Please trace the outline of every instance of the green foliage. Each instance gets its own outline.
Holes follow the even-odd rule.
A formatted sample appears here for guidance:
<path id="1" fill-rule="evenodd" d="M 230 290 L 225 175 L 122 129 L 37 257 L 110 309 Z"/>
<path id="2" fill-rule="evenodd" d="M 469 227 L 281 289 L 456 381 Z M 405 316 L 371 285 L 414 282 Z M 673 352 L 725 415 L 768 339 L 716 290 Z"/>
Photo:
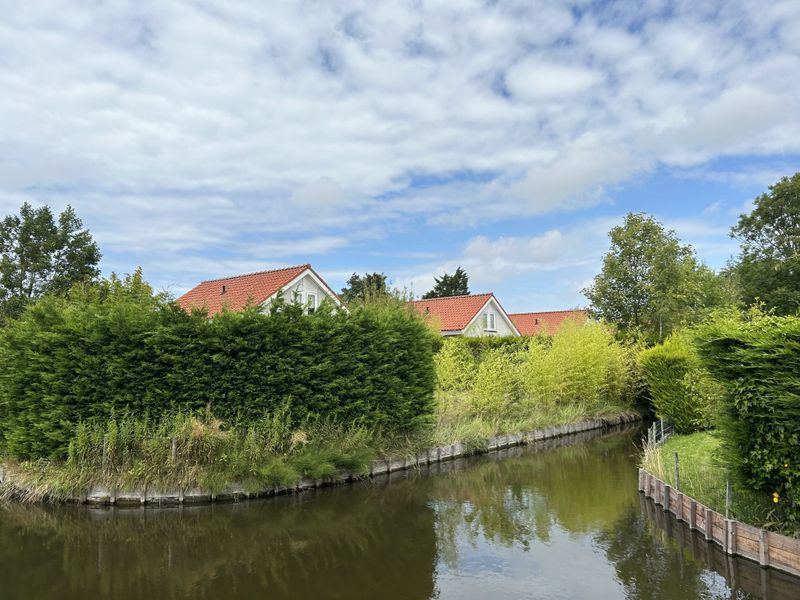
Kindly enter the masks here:
<path id="1" fill-rule="evenodd" d="M 74 283 L 97 277 L 99 273 L 97 266 L 100 259 L 100 252 L 88 231 L 84 229 L 80 220 L 69 205 L 56 221 L 50 208 L 46 206 L 35 209 L 25 202 L 20 210 L 20 214 L 7 216 L 0 223 L 0 324 L 9 319 L 18 317 L 30 302 L 48 293 L 64 294 Z"/>
<path id="2" fill-rule="evenodd" d="M 691 245 L 682 245 L 673 231 L 668 231 L 658 222 L 648 215 L 628 213 L 623 224 L 610 230 L 611 248 L 604 258 L 602 270 L 584 293 L 591 302 L 593 314 L 618 327 L 623 334 L 633 337 L 641 336 L 650 343 L 659 341 L 683 324 L 695 322 L 705 315 L 708 308 L 728 303 L 728 284 L 708 268 L 698 263 Z"/>
<path id="3" fill-rule="evenodd" d="M 712 321 L 697 330 L 698 350 L 705 366 L 726 389 L 722 404 L 723 417 L 720 428 L 726 460 L 732 465 L 744 485 L 757 491 L 775 493 L 793 528 L 800 529 L 800 371 L 800 318 L 763 313 L 757 306 L 744 315 L 734 311 L 720 312 Z"/>
<path id="4" fill-rule="evenodd" d="M 720 385 L 714 381 L 703 367 L 688 335 L 684 334 L 672 334 L 663 344 L 643 350 L 639 355 L 641 369 L 647 384 L 657 417 L 672 421 L 677 432 L 686 433 L 711 428 L 722 393 Z"/>
<path id="5" fill-rule="evenodd" d="M 365 273 L 363 277 L 355 273 L 353 273 L 340 293 L 340 299 L 348 305 L 357 302 L 367 302 L 373 299 L 387 296 L 389 292 L 387 285 L 387 274 L 374 272 L 374 273 Z"/>
<path id="6" fill-rule="evenodd" d="M 786 315 L 796 314 L 800 308 L 800 172 L 790 177 L 784 177 L 777 183 L 769 187 L 769 191 L 755 199 L 754 208 L 750 214 L 740 216 L 739 222 L 732 230 L 732 235 L 741 240 L 741 258 L 733 269 L 738 278 L 743 300 L 747 305 L 759 300 L 778 313 Z"/>
<path id="7" fill-rule="evenodd" d="M 434 277 L 435 283 L 433 289 L 422 295 L 423 299 L 437 298 L 455 296 L 466 295 L 470 294 L 468 285 L 469 277 L 467 273 L 459 266 L 452 275 L 446 273 L 439 277 Z"/>
<path id="8" fill-rule="evenodd" d="M 599 323 L 588 323 L 584 325 L 566 324 L 555 336 L 502 342 L 476 341 L 467 338 L 446 340 L 435 360 L 440 390 L 449 393 L 446 411 L 483 417 L 520 418 L 546 407 L 563 406 L 599 407 L 629 405 L 637 378 L 633 350 L 617 342 L 609 328 Z"/>
<path id="9" fill-rule="evenodd" d="M 464 341 L 468 338 L 457 338 L 444 339 L 441 347 L 434 357 L 437 378 L 438 388 L 445 391 L 468 390 L 472 388 L 477 371 L 477 361 L 475 355 Z"/>
<path id="10" fill-rule="evenodd" d="M 391 430 L 409 430 L 427 421 L 433 410 L 434 367 L 432 335 L 420 317 L 401 302 L 391 299 L 358 306 L 348 313 L 325 308 L 305 316 L 301 306 L 277 302 L 268 316 L 253 308 L 239 313 L 224 312 L 209 320 L 203 312 L 188 314 L 162 296 L 154 295 L 138 273 L 121 281 L 115 277 L 96 286 L 78 286 L 67 298 L 45 297 L 0 334 L 0 449 L 19 458 L 63 456 L 79 422 L 105 422 L 111 415 L 127 413 L 137 418 L 154 418 L 180 411 L 194 416 L 209 411 L 233 427 L 257 421 L 265 415 L 288 414 L 290 428 L 318 419 Z"/>

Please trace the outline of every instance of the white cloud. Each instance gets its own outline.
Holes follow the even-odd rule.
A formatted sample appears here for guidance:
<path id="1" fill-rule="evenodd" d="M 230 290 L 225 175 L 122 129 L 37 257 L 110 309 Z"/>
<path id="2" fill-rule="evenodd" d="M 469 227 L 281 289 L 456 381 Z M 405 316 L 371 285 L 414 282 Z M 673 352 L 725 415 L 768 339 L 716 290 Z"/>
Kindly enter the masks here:
<path id="1" fill-rule="evenodd" d="M 186 257 L 227 265 L 276 262 L 296 254 L 323 253 L 420 225 L 464 227 L 606 203 L 613 187 L 663 164 L 693 171 L 719 156 L 800 152 L 800 101 L 796 73 L 800 71 L 800 11 L 795 1 L 702 3 L 688 1 L 615 4 L 544 0 L 536 2 L 377 3 L 362 1 L 323 4 L 242 2 L 211 5 L 190 1 L 90 4 L 74 2 L 16 2 L 0 23 L 0 207 L 26 197 L 60 206 L 70 201 L 97 235 L 111 265 L 144 263 L 169 282 L 190 283 L 198 267 L 180 266 Z"/>

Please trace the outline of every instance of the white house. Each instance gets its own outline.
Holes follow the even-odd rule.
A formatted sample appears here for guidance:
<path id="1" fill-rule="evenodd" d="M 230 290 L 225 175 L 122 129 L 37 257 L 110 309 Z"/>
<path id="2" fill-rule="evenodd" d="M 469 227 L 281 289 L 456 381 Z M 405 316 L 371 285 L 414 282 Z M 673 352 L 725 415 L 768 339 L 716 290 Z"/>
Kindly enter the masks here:
<path id="1" fill-rule="evenodd" d="M 473 336 L 520 336 L 519 332 L 503 308 L 492 293 L 468 295 L 418 300 L 413 302 L 416 309 L 439 328 L 442 334 L 446 336 L 458 335 Z"/>
<path id="2" fill-rule="evenodd" d="M 307 307 L 310 312 L 315 311 L 325 298 L 329 298 L 336 306 L 344 308 L 338 296 L 313 269 L 310 264 L 217 279 L 204 281 L 177 299 L 178 304 L 186 310 L 197 308 L 206 308 L 210 317 L 221 311 L 223 307 L 234 311 L 242 309 L 249 304 L 267 308 L 281 292 L 287 302 L 297 302 Z"/>

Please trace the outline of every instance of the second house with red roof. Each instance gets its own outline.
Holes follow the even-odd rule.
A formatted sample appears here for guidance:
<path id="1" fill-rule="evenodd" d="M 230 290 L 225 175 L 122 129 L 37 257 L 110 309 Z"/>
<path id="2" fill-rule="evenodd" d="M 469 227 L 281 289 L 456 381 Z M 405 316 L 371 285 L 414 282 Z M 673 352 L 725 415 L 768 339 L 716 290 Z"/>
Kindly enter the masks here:
<path id="1" fill-rule="evenodd" d="M 492 293 L 485 293 L 418 300 L 413 302 L 416 309 L 446 336 L 460 335 L 473 337 L 482 336 L 520 336 L 519 331 L 499 302 Z"/>

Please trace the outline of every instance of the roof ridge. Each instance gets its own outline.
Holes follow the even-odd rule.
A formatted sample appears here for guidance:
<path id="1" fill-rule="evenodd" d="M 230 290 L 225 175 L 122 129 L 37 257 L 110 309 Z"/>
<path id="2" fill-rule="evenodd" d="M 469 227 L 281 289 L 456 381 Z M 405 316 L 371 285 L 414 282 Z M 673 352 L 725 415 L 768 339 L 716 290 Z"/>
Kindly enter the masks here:
<path id="1" fill-rule="evenodd" d="M 444 300 L 460 298 L 471 297 L 492 296 L 494 292 L 486 292 L 488 293 L 472 294 L 465 294 L 453 296 L 439 297 L 434 298 L 413 300 L 412 302 L 428 302 L 438 300 Z"/>
<path id="2" fill-rule="evenodd" d="M 236 275 L 203 280 L 199 283 L 208 283 L 217 281 L 234 279 L 256 275 L 279 272 L 301 268 L 306 268 L 311 269 L 310 263 L 304 263 L 306 264 L 297 265 L 275 269 L 271 269 Z"/>
<path id="3" fill-rule="evenodd" d="M 520 315 L 543 314 L 548 314 L 564 312 L 584 312 L 589 310 L 585 308 L 581 308 L 579 309 L 564 309 L 560 310 L 540 311 L 534 311 L 518 313 L 509 313 L 508 312 L 509 316 L 514 315 Z"/>

